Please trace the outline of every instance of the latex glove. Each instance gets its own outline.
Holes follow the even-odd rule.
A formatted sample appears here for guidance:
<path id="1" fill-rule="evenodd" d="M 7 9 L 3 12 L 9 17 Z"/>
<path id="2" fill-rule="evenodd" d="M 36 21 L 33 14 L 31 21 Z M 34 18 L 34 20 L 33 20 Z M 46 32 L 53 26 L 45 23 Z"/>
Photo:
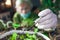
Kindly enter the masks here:
<path id="1" fill-rule="evenodd" d="M 36 26 L 40 29 L 48 29 L 52 28 L 55 29 L 57 24 L 57 17 L 50 9 L 46 9 L 42 11 L 38 14 L 39 18 L 35 20 L 35 26 Z"/>

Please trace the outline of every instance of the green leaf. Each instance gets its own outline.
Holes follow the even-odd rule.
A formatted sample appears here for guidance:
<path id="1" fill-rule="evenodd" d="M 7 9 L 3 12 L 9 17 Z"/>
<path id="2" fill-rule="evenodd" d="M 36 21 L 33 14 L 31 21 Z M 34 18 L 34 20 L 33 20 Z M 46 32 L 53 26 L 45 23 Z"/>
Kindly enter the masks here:
<path id="1" fill-rule="evenodd" d="M 27 32 L 26 35 L 28 38 L 30 36 Z"/>
<path id="2" fill-rule="evenodd" d="M 24 39 L 24 35 L 20 35 L 20 39 Z"/>
<path id="3" fill-rule="evenodd" d="M 17 28 L 20 27 L 20 24 L 13 23 L 13 28 Z"/>
<path id="4" fill-rule="evenodd" d="M 10 36 L 10 40 L 16 40 L 17 36 L 18 36 L 17 33 L 13 33 L 11 37 Z"/>
<path id="5" fill-rule="evenodd" d="M 27 39 L 23 39 L 26 40 L 32 40 L 28 38 L 25 38 Z"/>
<path id="6" fill-rule="evenodd" d="M 38 28 L 34 28 L 35 35 L 38 31 Z"/>
<path id="7" fill-rule="evenodd" d="M 36 39 L 36 35 L 33 34 L 33 38 Z"/>
<path id="8" fill-rule="evenodd" d="M 30 19 L 26 19 L 22 21 L 21 26 L 30 27 L 34 24 L 33 20 Z"/>

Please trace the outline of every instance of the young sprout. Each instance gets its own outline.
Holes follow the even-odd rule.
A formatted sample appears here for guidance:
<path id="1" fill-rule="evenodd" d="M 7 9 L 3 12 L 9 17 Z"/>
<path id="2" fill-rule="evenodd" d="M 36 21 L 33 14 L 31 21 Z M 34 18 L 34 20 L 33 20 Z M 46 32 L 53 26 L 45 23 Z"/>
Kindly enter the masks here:
<path id="1" fill-rule="evenodd" d="M 38 31 L 38 28 L 34 28 L 35 35 Z"/>
<path id="2" fill-rule="evenodd" d="M 36 27 L 34 30 L 35 33 L 31 35 L 27 33 L 26 34 L 27 38 L 24 40 L 37 40 L 36 34 L 38 31 L 38 29 Z"/>
<path id="3" fill-rule="evenodd" d="M 17 33 L 13 33 L 11 37 L 10 36 L 9 40 L 16 40 L 18 35 Z"/>
<path id="4" fill-rule="evenodd" d="M 7 28 L 10 28 L 12 25 L 12 21 L 9 21 L 5 24 L 7 24 Z"/>
<path id="5" fill-rule="evenodd" d="M 26 40 L 28 39 L 29 40 L 36 40 L 37 36 L 36 38 L 36 34 L 31 35 L 27 33 L 26 34 L 27 37 Z"/>
<path id="6" fill-rule="evenodd" d="M 0 29 L 6 29 L 7 28 L 5 22 L 4 24 L 3 20 L 0 20 Z"/>
<path id="7" fill-rule="evenodd" d="M 26 38 L 23 40 L 30 40 L 32 39 Z"/>
<path id="8" fill-rule="evenodd" d="M 11 26 L 15 29 L 16 29 L 21 26 L 20 25 L 20 24 L 13 23 L 13 26 Z"/>
<path id="9" fill-rule="evenodd" d="M 22 40 L 26 37 L 24 35 L 20 35 L 20 39 Z"/>

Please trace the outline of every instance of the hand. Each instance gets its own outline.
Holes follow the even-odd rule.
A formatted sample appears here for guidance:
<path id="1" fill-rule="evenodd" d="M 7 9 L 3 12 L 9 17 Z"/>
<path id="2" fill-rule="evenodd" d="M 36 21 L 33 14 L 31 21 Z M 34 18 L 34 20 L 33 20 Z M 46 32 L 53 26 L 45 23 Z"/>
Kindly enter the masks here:
<path id="1" fill-rule="evenodd" d="M 44 10 L 40 12 L 39 11 L 39 15 L 38 13 L 39 18 L 35 20 L 35 26 L 36 26 L 40 29 L 45 29 L 56 28 L 57 22 L 57 17 L 50 9 L 46 9 Z"/>

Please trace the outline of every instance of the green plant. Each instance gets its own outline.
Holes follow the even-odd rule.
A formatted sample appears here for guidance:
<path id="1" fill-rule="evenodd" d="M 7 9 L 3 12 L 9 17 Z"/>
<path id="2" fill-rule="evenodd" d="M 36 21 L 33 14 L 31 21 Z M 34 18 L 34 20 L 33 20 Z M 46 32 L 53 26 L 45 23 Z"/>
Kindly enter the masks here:
<path id="1" fill-rule="evenodd" d="M 20 25 L 20 24 L 13 23 L 12 25 L 14 26 L 11 26 L 15 29 L 16 29 L 21 26 Z"/>
<path id="2" fill-rule="evenodd" d="M 20 35 L 20 39 L 23 40 L 24 40 L 25 36 L 24 35 Z"/>
<path id="3" fill-rule="evenodd" d="M 0 20 L 0 29 L 6 29 L 7 28 L 5 22 L 4 24 L 3 20 Z"/>
<path id="4" fill-rule="evenodd" d="M 23 26 L 27 27 L 31 27 L 33 25 L 31 24 L 35 24 L 34 23 L 32 19 L 26 19 L 22 21 L 21 26 L 25 27 Z"/>
<path id="5" fill-rule="evenodd" d="M 10 38 L 7 40 L 41 40 L 41 37 L 39 37 L 35 34 L 30 34 L 28 33 L 24 34 L 20 34 L 18 35 L 17 33 L 13 33 L 11 37 L 10 35 Z"/>
<path id="6" fill-rule="evenodd" d="M 10 38 L 7 40 L 41 40 L 41 37 L 40 37 L 35 34 L 30 34 L 28 33 L 24 34 L 20 34 L 14 33 L 8 37 L 6 38 Z"/>
<path id="7" fill-rule="evenodd" d="M 8 29 L 9 28 L 12 27 L 12 21 L 8 21 L 6 24 Z"/>
<path id="8" fill-rule="evenodd" d="M 21 34 L 13 33 L 8 40 L 41 40 L 42 37 L 40 37 L 37 35 L 38 29 L 36 27 L 34 30 L 34 34 L 29 34 L 28 32 L 25 34 Z"/>
<path id="9" fill-rule="evenodd" d="M 32 35 L 31 35 L 27 33 L 26 34 L 27 38 L 23 40 L 37 40 L 36 34 L 38 31 L 38 29 L 36 27 L 34 30 L 35 33 Z"/>
<path id="10" fill-rule="evenodd" d="M 20 25 L 20 24 L 13 23 L 12 21 L 9 21 L 5 24 L 7 24 L 7 28 L 9 28 L 11 26 L 15 29 L 16 29 L 21 26 Z"/>
<path id="11" fill-rule="evenodd" d="M 34 28 L 34 32 L 37 33 L 38 32 L 38 28 Z"/>
<path id="12" fill-rule="evenodd" d="M 36 38 L 37 38 L 35 34 L 31 35 L 27 33 L 26 34 L 26 38 L 23 40 L 36 40 Z"/>
<path id="13" fill-rule="evenodd" d="M 47 8 L 51 9 L 57 16 L 58 14 L 59 9 L 60 11 L 60 0 L 42 0 L 41 3 L 41 7 L 40 5 L 39 10 L 43 10 Z M 54 1 L 56 2 L 53 2 Z"/>
<path id="14" fill-rule="evenodd" d="M 7 40 L 16 40 L 18 35 L 17 33 L 13 33 L 12 36 Z"/>

